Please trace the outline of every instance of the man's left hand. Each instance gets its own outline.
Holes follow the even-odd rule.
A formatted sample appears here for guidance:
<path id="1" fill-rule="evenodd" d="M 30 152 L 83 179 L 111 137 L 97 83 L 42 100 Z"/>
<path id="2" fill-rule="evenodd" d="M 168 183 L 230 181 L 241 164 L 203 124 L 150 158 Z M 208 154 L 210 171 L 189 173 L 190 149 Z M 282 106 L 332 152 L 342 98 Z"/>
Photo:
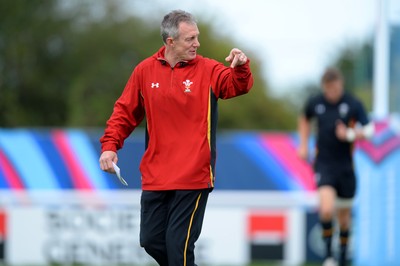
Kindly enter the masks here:
<path id="1" fill-rule="evenodd" d="M 226 61 L 231 63 L 230 67 L 232 68 L 245 64 L 247 61 L 247 57 L 241 50 L 237 48 L 233 48 L 230 52 L 230 53 L 226 59 L 225 59 Z"/>

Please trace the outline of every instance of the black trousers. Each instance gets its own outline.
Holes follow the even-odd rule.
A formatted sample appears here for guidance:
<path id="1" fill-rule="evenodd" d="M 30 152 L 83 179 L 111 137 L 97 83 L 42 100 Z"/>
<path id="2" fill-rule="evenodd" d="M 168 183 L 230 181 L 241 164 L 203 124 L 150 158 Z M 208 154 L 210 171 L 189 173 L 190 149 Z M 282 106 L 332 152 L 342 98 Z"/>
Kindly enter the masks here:
<path id="1" fill-rule="evenodd" d="M 142 191 L 141 202 L 140 244 L 146 251 L 146 252 L 155 259 L 160 266 L 196 266 L 195 261 L 194 250 L 195 244 L 201 232 L 205 210 L 210 189 L 204 189 L 202 190 L 184 190 L 162 191 Z"/>

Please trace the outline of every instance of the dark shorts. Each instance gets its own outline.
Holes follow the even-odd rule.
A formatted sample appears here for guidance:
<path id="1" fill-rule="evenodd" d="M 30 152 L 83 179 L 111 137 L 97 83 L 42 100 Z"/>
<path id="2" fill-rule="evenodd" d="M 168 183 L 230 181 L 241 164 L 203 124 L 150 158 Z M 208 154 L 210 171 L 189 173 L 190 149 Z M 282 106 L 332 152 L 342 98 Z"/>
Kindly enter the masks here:
<path id="1" fill-rule="evenodd" d="M 315 176 L 318 187 L 325 186 L 329 186 L 333 187 L 336 191 L 338 197 L 345 199 L 350 199 L 354 198 L 356 191 L 356 177 L 353 168 L 349 167 L 343 167 L 336 165 L 317 164 L 315 167 Z"/>

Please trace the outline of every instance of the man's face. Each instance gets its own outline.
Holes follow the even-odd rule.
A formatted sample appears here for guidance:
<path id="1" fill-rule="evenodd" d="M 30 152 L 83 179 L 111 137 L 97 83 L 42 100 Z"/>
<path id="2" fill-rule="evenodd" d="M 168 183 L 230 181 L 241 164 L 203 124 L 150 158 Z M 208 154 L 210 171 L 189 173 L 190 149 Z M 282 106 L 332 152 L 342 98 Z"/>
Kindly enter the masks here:
<path id="1" fill-rule="evenodd" d="M 326 100 L 331 103 L 335 103 L 339 101 L 343 94 L 343 81 L 341 80 L 337 80 L 333 81 L 327 82 L 322 85 L 323 87 L 323 93 Z"/>
<path id="2" fill-rule="evenodd" d="M 189 61 L 195 58 L 197 53 L 197 49 L 200 45 L 198 38 L 199 36 L 199 32 L 198 28 L 196 24 L 191 24 L 183 22 L 179 26 L 179 36 L 173 40 L 173 49 L 175 57 L 179 61 Z"/>

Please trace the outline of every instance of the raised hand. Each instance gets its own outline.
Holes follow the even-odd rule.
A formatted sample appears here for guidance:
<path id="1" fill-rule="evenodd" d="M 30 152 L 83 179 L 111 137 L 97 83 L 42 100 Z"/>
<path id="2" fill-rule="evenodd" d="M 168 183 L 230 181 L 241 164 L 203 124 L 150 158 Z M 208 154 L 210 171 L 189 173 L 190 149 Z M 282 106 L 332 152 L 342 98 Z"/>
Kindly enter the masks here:
<path id="1" fill-rule="evenodd" d="M 237 48 L 233 48 L 225 59 L 226 61 L 231 63 L 230 67 L 232 68 L 245 64 L 247 61 L 247 57 L 241 50 Z"/>

